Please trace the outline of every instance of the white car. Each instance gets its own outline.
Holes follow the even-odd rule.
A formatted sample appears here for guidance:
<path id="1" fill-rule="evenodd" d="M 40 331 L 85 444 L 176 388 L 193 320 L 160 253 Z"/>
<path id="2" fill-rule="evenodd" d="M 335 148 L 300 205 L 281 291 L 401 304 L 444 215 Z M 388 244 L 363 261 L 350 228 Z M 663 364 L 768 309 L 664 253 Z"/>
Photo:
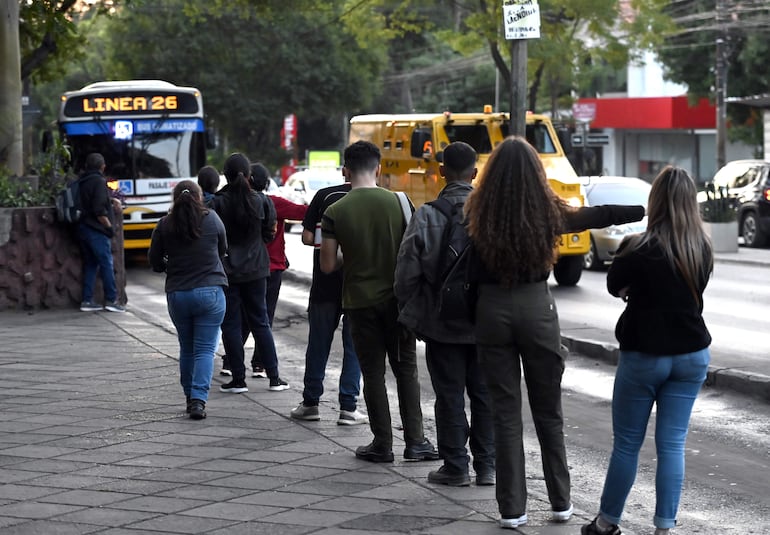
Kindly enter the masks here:
<path id="1" fill-rule="evenodd" d="M 651 184 L 641 179 L 634 177 L 604 176 L 581 177 L 586 193 L 586 205 L 591 206 L 610 204 L 621 205 L 643 205 L 646 210 Z M 647 215 L 641 221 L 611 226 L 599 229 L 590 229 L 590 251 L 584 255 L 584 268 L 591 270 L 599 269 L 611 262 L 612 258 L 621 242 L 627 235 L 646 231 Z"/>
<path id="2" fill-rule="evenodd" d="M 317 168 L 309 168 L 296 172 L 289 176 L 284 185 L 279 188 L 278 194 L 287 199 L 297 204 L 302 204 L 309 205 L 318 190 L 331 186 L 343 184 L 344 180 L 341 169 L 334 167 L 319 167 Z M 286 220 L 285 230 L 289 232 L 293 224 L 298 222 Z"/>

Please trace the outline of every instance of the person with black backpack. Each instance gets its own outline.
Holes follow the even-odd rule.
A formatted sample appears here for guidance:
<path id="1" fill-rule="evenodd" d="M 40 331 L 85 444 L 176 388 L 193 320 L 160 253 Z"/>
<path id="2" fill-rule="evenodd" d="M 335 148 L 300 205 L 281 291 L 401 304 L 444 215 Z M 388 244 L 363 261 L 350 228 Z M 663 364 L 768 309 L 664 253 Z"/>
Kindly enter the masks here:
<path id="1" fill-rule="evenodd" d="M 473 324 L 468 316 L 463 317 L 463 310 L 447 310 L 441 296 L 442 286 L 470 242 L 463 223 L 463 206 L 473 188 L 471 184 L 476 175 L 477 152 L 467 143 L 455 142 L 448 145 L 442 153 L 443 162 L 439 169 L 447 182 L 436 200 L 423 205 L 414 213 L 401 243 L 397 259 L 394 290 L 399 303 L 399 321 L 425 341 L 427 366 L 436 397 L 435 410 L 438 450 L 444 465 L 428 474 L 428 482 L 452 486 L 468 486 L 470 482 L 469 469 L 470 459 L 466 446 L 469 441 L 477 485 L 495 485 L 495 451 L 491 400 L 477 359 Z M 465 392 L 470 400 L 470 426 L 465 411 Z"/>
<path id="2" fill-rule="evenodd" d="M 83 265 L 83 283 L 80 310 L 85 312 L 105 310 L 112 312 L 125 312 L 125 307 L 120 303 L 116 284 L 112 251 L 113 223 L 119 201 L 112 199 L 103 173 L 106 166 L 104 157 L 98 153 L 91 153 L 86 157 L 84 171 L 79 179 L 78 193 L 81 210 L 81 214 L 78 222 L 77 233 L 81 249 Z M 100 273 L 103 285 L 105 302 L 104 306 L 94 302 L 94 290 L 97 273 Z"/>

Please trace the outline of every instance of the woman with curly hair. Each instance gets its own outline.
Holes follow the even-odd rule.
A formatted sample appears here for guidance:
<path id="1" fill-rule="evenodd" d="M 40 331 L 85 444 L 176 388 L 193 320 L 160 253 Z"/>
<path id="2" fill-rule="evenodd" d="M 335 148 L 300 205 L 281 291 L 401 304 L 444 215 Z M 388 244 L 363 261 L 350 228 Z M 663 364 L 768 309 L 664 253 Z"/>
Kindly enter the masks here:
<path id="1" fill-rule="evenodd" d="M 521 367 L 524 372 L 530 406 L 541 449 L 543 469 L 554 521 L 565 522 L 571 517 L 570 480 L 564 443 L 561 401 L 561 380 L 565 365 L 556 306 L 546 282 L 556 258 L 556 249 L 561 234 L 640 220 L 644 215 L 644 206 L 609 206 L 571 208 L 550 189 L 538 152 L 522 137 L 512 136 L 507 138 L 495 148 L 486 164 L 478 186 L 470 195 L 466 204 L 467 228 L 472 241 L 479 285 L 475 332 L 479 357 L 493 401 L 497 476 L 496 496 L 501 516 L 500 527 L 513 529 L 527 523 L 526 507 L 527 491 L 522 430 Z"/>
<path id="2" fill-rule="evenodd" d="M 620 350 L 612 401 L 613 429 L 613 447 L 597 517 L 581 529 L 581 535 L 620 535 L 619 524 L 626 500 L 636 476 L 639 452 L 643 442 L 653 404 L 656 408 L 655 442 L 657 451 L 656 506 L 653 522 L 656 535 L 666 535 L 675 526 L 685 469 L 685 445 L 692 407 L 708 371 L 711 338 L 702 316 L 704 292 L 713 268 L 713 254 L 711 244 L 703 228 L 696 198 L 697 191 L 694 181 L 684 169 L 668 166 L 654 179 L 649 198 L 647 232 L 628 237 L 622 241 L 607 276 L 609 293 L 626 301 L 626 306 L 617 323 L 616 332 Z"/>
<path id="3" fill-rule="evenodd" d="M 160 220 L 152 234 L 148 257 L 154 272 L 166 272 L 165 288 L 169 315 L 176 328 L 180 347 L 179 367 L 181 384 L 187 399 L 187 411 L 192 419 L 202 419 L 206 417 L 205 407 L 212 377 L 215 352 L 218 346 L 220 326 L 225 314 L 224 288 L 228 286 L 227 277 L 221 260 L 228 247 L 224 225 L 217 214 L 203 206 L 201 188 L 192 180 L 182 180 L 173 189 L 173 203 L 170 212 Z"/>

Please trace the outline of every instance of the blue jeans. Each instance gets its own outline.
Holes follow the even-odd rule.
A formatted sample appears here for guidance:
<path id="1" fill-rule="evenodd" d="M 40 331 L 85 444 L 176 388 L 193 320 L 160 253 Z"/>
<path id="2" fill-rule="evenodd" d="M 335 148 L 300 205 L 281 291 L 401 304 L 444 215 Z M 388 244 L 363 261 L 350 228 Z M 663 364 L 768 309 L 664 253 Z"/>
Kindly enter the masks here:
<path id="1" fill-rule="evenodd" d="M 610 522 L 619 525 L 624 505 L 637 473 L 638 459 L 653 404 L 657 406 L 655 440 L 657 453 L 655 526 L 659 528 L 673 528 L 675 523 L 684 475 L 684 449 L 692 407 L 707 373 L 710 354 L 708 348 L 691 353 L 678 355 L 660 356 L 621 350 L 615 381 L 612 405 L 614 444 L 601 499 L 600 514 Z"/>
<path id="2" fill-rule="evenodd" d="M 225 300 L 223 288 L 217 285 L 167 293 L 167 301 L 169 314 L 176 328 L 180 346 L 179 366 L 180 370 L 180 380 L 184 393 L 188 398 L 206 401 L 212 377 L 215 352 L 218 346 L 220 327 L 225 314 Z"/>
<path id="3" fill-rule="evenodd" d="M 334 335 L 342 316 L 342 327 L 343 358 L 339 384 L 339 404 L 341 410 L 355 411 L 360 390 L 361 373 L 357 356 L 354 349 L 347 315 L 343 316 L 340 302 L 310 302 L 308 310 L 309 335 L 305 358 L 303 404 L 307 406 L 317 406 L 324 390 L 323 385 L 327 363 Z"/>
<path id="4" fill-rule="evenodd" d="M 82 302 L 93 302 L 94 290 L 97 272 L 100 271 L 104 290 L 104 295 L 106 302 L 113 302 L 117 300 L 117 292 L 111 247 L 111 239 L 104 234 L 82 222 L 78 226 L 78 234 L 80 242 L 83 265 L 83 279 Z"/>
<path id="5" fill-rule="evenodd" d="M 222 326 L 222 340 L 234 382 L 245 382 L 244 350 L 242 334 L 242 314 L 245 314 L 260 356 L 268 377 L 275 378 L 279 377 L 277 357 L 266 305 L 266 291 L 267 277 L 238 283 L 230 283 L 229 287 L 225 289 L 226 303 L 226 310 Z"/>

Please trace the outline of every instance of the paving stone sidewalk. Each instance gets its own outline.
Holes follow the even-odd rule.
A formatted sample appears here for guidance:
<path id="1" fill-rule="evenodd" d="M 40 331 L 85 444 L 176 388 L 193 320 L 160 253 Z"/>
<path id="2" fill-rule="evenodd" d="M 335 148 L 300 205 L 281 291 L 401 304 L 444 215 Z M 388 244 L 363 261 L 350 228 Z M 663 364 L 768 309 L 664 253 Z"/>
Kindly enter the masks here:
<path id="1" fill-rule="evenodd" d="M 322 421 L 301 423 L 288 418 L 286 396 L 298 397 L 302 376 L 289 376 L 294 388 L 286 392 L 269 392 L 265 380 L 250 379 L 248 393 L 238 395 L 219 393 L 220 376 L 215 377 L 205 420 L 195 422 L 186 417 L 184 398 L 178 383 L 177 342 L 172 332 L 129 311 L 125 314 L 83 313 L 76 311 L 0 312 L 0 532 L 4 534 L 106 534 L 113 535 L 170 533 L 197 534 L 382 534 L 413 533 L 460 535 L 500 533 L 493 487 L 444 488 L 427 484 L 426 477 L 440 462 L 407 462 L 401 456 L 403 442 L 395 444 L 396 463 L 377 465 L 355 459 L 353 450 L 371 439 L 368 426 L 336 426 L 335 404 L 321 405 Z M 547 535 L 576 534 L 589 515 L 579 510 L 566 526 L 549 523 L 549 507 L 542 482 L 530 481 L 529 524 L 512 532 Z M 283 348 L 282 357 L 300 363 L 305 355 Z"/>

